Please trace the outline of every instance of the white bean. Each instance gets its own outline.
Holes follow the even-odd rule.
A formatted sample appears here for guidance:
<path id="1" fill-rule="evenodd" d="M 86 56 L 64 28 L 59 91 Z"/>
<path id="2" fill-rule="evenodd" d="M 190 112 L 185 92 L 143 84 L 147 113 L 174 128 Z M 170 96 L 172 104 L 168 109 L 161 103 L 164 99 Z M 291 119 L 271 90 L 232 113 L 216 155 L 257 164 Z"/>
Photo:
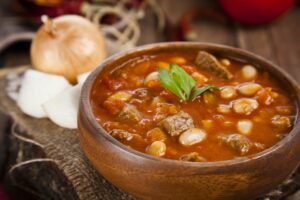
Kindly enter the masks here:
<path id="1" fill-rule="evenodd" d="M 257 72 L 256 68 L 251 65 L 245 65 L 242 69 L 242 73 L 243 77 L 247 80 L 251 80 L 255 79 L 256 75 L 257 77 Z"/>
<path id="2" fill-rule="evenodd" d="M 156 141 L 154 142 L 150 145 L 148 146 L 146 150 L 148 154 L 159 157 L 164 156 L 166 151 L 166 144 L 164 142 L 160 141 Z"/>
<path id="3" fill-rule="evenodd" d="M 223 65 L 228 66 L 231 64 L 230 60 L 229 60 L 225 58 L 223 59 L 220 60 L 220 61 Z"/>
<path id="4" fill-rule="evenodd" d="M 223 99 L 229 99 L 234 98 L 237 94 L 236 89 L 232 86 L 225 86 L 221 88 L 220 95 Z"/>
<path id="5" fill-rule="evenodd" d="M 195 144 L 198 143 L 202 142 L 206 137 L 206 132 L 203 130 L 196 128 L 191 128 L 181 134 L 179 138 L 179 142 L 184 146 L 190 146 Z"/>
<path id="6" fill-rule="evenodd" d="M 256 94 L 262 87 L 260 84 L 254 83 L 248 82 L 250 83 L 245 83 L 241 84 L 238 86 L 237 87 L 238 92 L 243 95 L 247 96 L 251 96 Z"/>
<path id="7" fill-rule="evenodd" d="M 147 75 L 144 81 L 144 84 L 147 85 L 149 85 L 147 84 L 151 81 L 159 81 L 159 74 L 156 70 L 155 72 L 153 72 Z"/>
<path id="8" fill-rule="evenodd" d="M 257 109 L 259 105 L 257 101 L 255 99 L 247 98 L 243 98 L 233 101 L 233 109 L 236 113 L 241 114 L 249 115 L 250 114 L 255 110 Z"/>
<path id="9" fill-rule="evenodd" d="M 217 110 L 218 112 L 223 114 L 227 114 L 231 112 L 231 107 L 229 105 L 221 104 L 219 106 L 218 104 Z"/>
<path id="10" fill-rule="evenodd" d="M 245 120 L 239 120 L 237 124 L 237 130 L 242 134 L 247 135 L 251 133 L 253 126 L 253 124 L 251 120 L 243 119 Z"/>

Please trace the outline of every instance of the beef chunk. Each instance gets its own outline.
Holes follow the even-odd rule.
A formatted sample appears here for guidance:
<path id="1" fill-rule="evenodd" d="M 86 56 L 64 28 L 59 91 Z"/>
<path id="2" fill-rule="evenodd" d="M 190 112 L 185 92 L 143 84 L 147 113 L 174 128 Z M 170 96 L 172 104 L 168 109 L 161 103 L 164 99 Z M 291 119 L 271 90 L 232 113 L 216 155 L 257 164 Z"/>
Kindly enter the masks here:
<path id="1" fill-rule="evenodd" d="M 127 131 L 120 129 L 114 129 L 108 133 L 110 134 L 110 135 L 115 138 L 119 140 L 126 140 L 128 141 L 132 139 L 133 138 L 133 134 Z"/>
<path id="2" fill-rule="evenodd" d="M 230 79 L 234 76 L 228 71 L 228 69 L 220 63 L 218 61 L 214 56 L 204 51 L 199 51 L 196 57 L 195 62 L 198 67 L 209 71 L 222 78 L 229 79 Z"/>
<path id="3" fill-rule="evenodd" d="M 120 120 L 130 122 L 136 122 L 140 121 L 141 117 L 140 113 L 139 112 L 135 106 L 130 104 L 125 104 L 125 105 L 122 110 L 119 114 L 119 116 L 118 116 Z"/>
<path id="4" fill-rule="evenodd" d="M 229 135 L 222 135 L 218 137 L 221 141 L 229 147 L 236 151 L 241 155 L 246 155 L 244 154 L 248 153 L 252 146 L 253 145 L 251 141 L 245 136 L 238 134 L 231 134 Z"/>
<path id="5" fill-rule="evenodd" d="M 192 128 L 194 127 L 194 123 L 192 117 L 187 113 L 182 111 L 174 115 L 168 117 L 162 120 L 159 124 L 169 135 L 173 136 L 177 136 L 181 134 L 184 131 L 190 128 Z"/>

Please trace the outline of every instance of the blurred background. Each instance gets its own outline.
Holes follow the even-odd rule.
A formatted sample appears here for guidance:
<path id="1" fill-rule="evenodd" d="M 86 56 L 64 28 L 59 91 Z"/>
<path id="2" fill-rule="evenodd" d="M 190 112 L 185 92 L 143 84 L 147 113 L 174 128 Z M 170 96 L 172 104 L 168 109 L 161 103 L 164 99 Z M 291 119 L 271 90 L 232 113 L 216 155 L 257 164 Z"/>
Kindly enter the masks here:
<path id="1" fill-rule="evenodd" d="M 40 19 L 43 14 L 53 18 L 61 15 L 70 14 L 82 15 L 98 26 L 105 37 L 106 47 L 110 54 L 144 44 L 167 41 L 190 41 L 209 42 L 228 45 L 248 50 L 266 58 L 277 64 L 286 70 L 299 82 L 300 78 L 300 1 L 292 0 L 171 0 L 67 0 L 0 0 L 0 67 L 4 68 L 30 64 L 30 43 L 37 29 L 42 23 Z M 0 199 L 34 199 L 35 195 L 27 193 L 5 180 L 9 158 L 6 153 L 9 147 L 7 136 L 10 119 L 1 114 L 0 119 L 0 159 L 1 179 L 5 181 L 0 186 Z M 300 199 L 300 195 L 295 194 L 291 199 Z M 296 183 L 298 189 L 300 183 Z"/>

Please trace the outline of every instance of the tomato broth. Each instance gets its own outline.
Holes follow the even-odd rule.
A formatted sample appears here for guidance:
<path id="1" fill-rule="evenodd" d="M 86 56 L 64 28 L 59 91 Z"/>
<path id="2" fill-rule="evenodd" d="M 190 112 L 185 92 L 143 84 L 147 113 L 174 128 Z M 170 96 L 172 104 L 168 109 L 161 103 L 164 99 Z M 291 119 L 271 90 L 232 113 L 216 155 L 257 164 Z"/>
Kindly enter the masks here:
<path id="1" fill-rule="evenodd" d="M 202 51 L 194 52 L 174 51 L 138 56 L 119 66 L 110 66 L 101 72 L 93 85 L 90 98 L 92 109 L 97 121 L 110 135 L 129 147 L 141 152 L 155 156 L 171 159 L 202 162 L 227 160 L 242 156 L 248 156 L 264 150 L 272 146 L 288 134 L 294 125 L 295 117 L 295 106 L 292 99 L 279 82 L 267 71 L 250 63 L 230 58 L 222 57 Z M 180 90 L 188 99 L 181 98 L 171 90 L 173 86 Z M 195 83 L 193 87 L 188 87 L 186 94 L 181 89 L 187 87 L 185 78 Z M 202 89 L 207 89 L 193 98 L 191 96 Z M 170 81 L 174 84 L 169 83 L 170 88 L 166 87 Z"/>

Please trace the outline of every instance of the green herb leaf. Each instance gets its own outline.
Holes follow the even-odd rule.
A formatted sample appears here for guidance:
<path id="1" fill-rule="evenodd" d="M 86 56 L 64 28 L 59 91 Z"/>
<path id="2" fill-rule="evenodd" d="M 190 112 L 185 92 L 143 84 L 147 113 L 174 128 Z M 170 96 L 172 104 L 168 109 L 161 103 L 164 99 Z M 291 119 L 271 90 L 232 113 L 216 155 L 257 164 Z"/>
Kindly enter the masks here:
<path id="1" fill-rule="evenodd" d="M 191 76 L 187 73 L 179 66 L 175 64 L 170 64 L 171 74 L 173 79 L 176 83 L 184 92 L 186 99 L 189 99 L 190 95 L 190 94 L 192 90 L 196 84 L 196 83 Z"/>
<path id="2" fill-rule="evenodd" d="M 182 100 L 185 101 L 192 100 L 192 101 L 199 95 L 208 90 L 219 90 L 218 88 L 212 85 L 209 85 L 196 89 L 195 88 L 196 83 L 194 79 L 179 66 L 175 64 L 170 64 L 170 73 L 168 70 L 159 68 L 158 71 L 159 75 L 160 83 L 162 86 L 170 91 Z"/>
<path id="3" fill-rule="evenodd" d="M 219 91 L 219 88 L 216 87 L 212 85 L 207 85 L 205 86 L 204 86 L 200 88 L 195 89 L 192 94 L 190 99 L 193 101 L 195 98 L 203 93 L 208 90 L 215 90 Z"/>
<path id="4" fill-rule="evenodd" d="M 165 69 L 158 69 L 159 74 L 160 82 L 162 86 L 169 90 L 177 96 L 183 100 L 186 101 L 187 99 L 184 94 L 183 92 L 177 84 L 172 78 L 169 74 L 169 72 Z"/>

